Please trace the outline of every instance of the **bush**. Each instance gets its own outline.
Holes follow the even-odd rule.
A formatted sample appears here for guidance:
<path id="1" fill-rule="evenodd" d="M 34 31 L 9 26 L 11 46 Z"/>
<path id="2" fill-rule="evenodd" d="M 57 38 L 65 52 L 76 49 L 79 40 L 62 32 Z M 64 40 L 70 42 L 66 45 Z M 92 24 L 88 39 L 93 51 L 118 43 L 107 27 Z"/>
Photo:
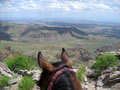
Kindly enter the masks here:
<path id="1" fill-rule="evenodd" d="M 33 77 L 28 76 L 24 76 L 23 78 L 18 85 L 19 90 L 32 90 L 33 86 L 34 88 L 35 83 L 32 78 Z"/>
<path id="2" fill-rule="evenodd" d="M 31 57 L 28 57 L 23 55 L 19 55 L 17 56 L 13 57 L 15 58 L 9 59 L 6 61 L 6 64 L 8 67 L 9 68 L 12 70 L 16 69 L 15 68 L 19 70 L 21 69 L 24 70 L 32 70 L 33 68 L 34 63 Z"/>
<path id="3" fill-rule="evenodd" d="M 96 71 L 96 72 L 100 72 L 100 70 L 105 69 L 109 67 L 117 66 L 118 60 L 118 58 L 114 55 L 105 53 L 103 54 L 102 55 L 97 57 L 96 60 L 96 62 L 93 67 Z"/>
<path id="4" fill-rule="evenodd" d="M 82 66 L 77 72 L 77 76 L 80 82 L 82 83 L 84 80 L 85 73 L 86 71 L 85 66 Z"/>
<path id="5" fill-rule="evenodd" d="M 8 76 L 2 75 L 4 76 L 0 76 L 0 87 L 2 87 L 7 86 L 10 79 Z"/>

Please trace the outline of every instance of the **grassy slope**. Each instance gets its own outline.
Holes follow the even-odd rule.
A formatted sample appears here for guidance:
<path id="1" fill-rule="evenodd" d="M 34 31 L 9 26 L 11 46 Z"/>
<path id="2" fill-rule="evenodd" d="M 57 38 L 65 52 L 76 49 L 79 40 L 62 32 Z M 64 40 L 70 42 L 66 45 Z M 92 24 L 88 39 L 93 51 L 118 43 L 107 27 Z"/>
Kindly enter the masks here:
<path id="1" fill-rule="evenodd" d="M 77 40 L 73 42 L 65 42 L 67 43 L 63 42 L 55 43 L 47 42 L 41 43 L 43 42 L 38 43 L 28 42 L 24 42 L 8 41 L 1 41 L 0 47 L 2 48 L 7 46 L 11 46 L 13 50 L 17 51 L 25 55 L 31 56 L 35 56 L 33 57 L 37 58 L 37 53 L 40 51 L 42 51 L 43 55 L 50 61 L 58 61 L 61 59 L 56 58 L 56 55 L 60 55 L 61 51 L 61 47 L 62 49 L 63 47 L 67 49 L 70 48 L 85 48 L 92 53 L 98 48 L 103 46 L 110 45 L 112 46 L 120 40 L 113 39 L 111 40 L 100 37 L 96 39 L 82 40 Z M 72 61 L 77 59 L 77 57 L 70 57 L 71 62 Z M 75 52 L 72 52 L 68 50 L 68 54 L 74 53 L 73 54 L 74 56 Z M 86 64 L 85 62 L 84 64 Z"/>

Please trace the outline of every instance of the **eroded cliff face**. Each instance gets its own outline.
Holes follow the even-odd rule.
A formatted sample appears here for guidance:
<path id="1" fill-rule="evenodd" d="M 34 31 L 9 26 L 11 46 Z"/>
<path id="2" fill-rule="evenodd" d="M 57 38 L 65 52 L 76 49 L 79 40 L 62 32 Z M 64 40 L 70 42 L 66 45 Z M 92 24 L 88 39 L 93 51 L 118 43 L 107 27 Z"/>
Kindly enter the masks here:
<path id="1" fill-rule="evenodd" d="M 11 26 L 7 32 L 8 33 L 12 36 L 10 36 L 11 38 L 11 40 L 20 41 L 30 41 L 32 42 L 39 41 L 37 42 L 42 41 L 57 41 L 55 42 L 62 41 L 71 41 L 75 39 L 87 39 L 87 33 L 86 33 L 78 28 L 77 27 L 65 26 L 64 27 L 60 26 L 56 26 L 42 25 L 30 25 L 32 26 L 28 25 L 18 25 L 14 26 L 13 27 Z M 17 27 L 17 31 L 16 29 Z"/>
<path id="2" fill-rule="evenodd" d="M 37 29 L 33 30 L 35 29 L 30 30 L 32 29 L 28 30 L 30 31 L 26 30 L 22 33 L 21 32 L 20 38 L 21 36 L 23 40 L 24 37 L 24 40 L 29 41 L 46 41 L 44 40 L 49 41 L 58 41 L 56 42 L 61 41 L 68 41 L 66 40 L 71 41 L 77 38 L 78 39 L 86 39 L 85 36 L 86 38 L 87 34 L 80 30 L 79 30 L 76 28 L 68 27 L 70 28 L 66 27 L 62 28 L 61 27 L 57 27 L 51 28 L 47 27 L 46 29 Z"/>
<path id="3" fill-rule="evenodd" d="M 43 31 L 32 31 L 27 34 L 23 36 L 24 40 L 29 41 L 44 41 L 42 42 L 47 41 L 65 41 L 70 39 L 71 38 L 72 38 L 70 34 L 69 35 L 69 31 L 51 31 L 45 30 Z"/>

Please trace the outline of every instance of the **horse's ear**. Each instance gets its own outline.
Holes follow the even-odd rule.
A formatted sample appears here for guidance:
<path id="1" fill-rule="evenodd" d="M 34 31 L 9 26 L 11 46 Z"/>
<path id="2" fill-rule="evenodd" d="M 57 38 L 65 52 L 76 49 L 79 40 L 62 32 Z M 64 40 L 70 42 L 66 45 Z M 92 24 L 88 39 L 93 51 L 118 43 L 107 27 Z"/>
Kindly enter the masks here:
<path id="1" fill-rule="evenodd" d="M 63 47 L 62 49 L 61 57 L 62 61 L 63 61 L 68 65 L 71 67 L 72 67 L 72 66 L 69 60 L 68 55 L 65 49 Z"/>
<path id="2" fill-rule="evenodd" d="M 41 52 L 39 52 L 38 55 L 38 63 L 40 67 L 44 70 L 46 70 L 50 72 L 54 71 L 55 69 L 55 67 L 44 58 Z"/>

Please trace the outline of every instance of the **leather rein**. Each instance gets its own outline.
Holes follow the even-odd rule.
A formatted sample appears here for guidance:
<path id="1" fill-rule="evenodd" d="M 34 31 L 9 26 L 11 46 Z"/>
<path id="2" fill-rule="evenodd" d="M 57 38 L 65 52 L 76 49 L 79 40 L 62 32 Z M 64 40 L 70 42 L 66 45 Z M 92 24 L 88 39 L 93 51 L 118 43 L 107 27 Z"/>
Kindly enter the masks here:
<path id="1" fill-rule="evenodd" d="M 56 69 L 54 74 L 53 74 L 51 79 L 48 85 L 48 86 L 47 90 L 52 90 L 54 83 L 58 76 L 64 72 L 65 71 L 69 71 L 75 73 L 72 68 L 65 64 L 61 65 L 57 68 L 57 71 Z"/>

